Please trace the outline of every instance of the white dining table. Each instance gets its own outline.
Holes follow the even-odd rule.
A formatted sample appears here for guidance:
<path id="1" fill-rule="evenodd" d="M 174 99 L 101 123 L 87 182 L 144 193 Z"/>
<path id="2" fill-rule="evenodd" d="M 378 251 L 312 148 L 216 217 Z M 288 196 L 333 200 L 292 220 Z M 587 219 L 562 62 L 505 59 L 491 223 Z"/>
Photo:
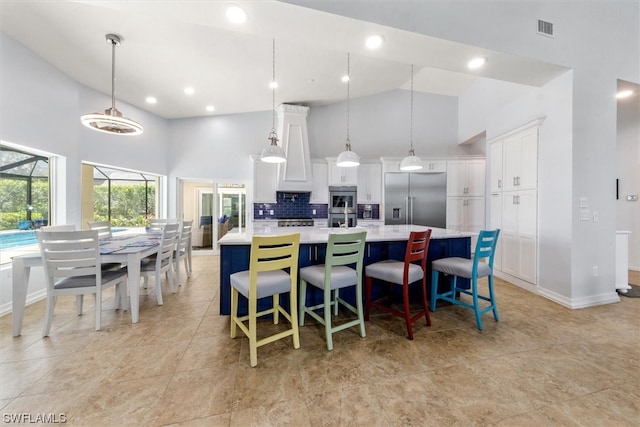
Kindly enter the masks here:
<path id="1" fill-rule="evenodd" d="M 142 234 L 115 235 L 110 238 L 101 241 L 101 260 L 105 263 L 123 263 L 127 265 L 128 275 L 128 283 L 129 305 L 132 319 L 132 323 L 137 323 L 139 319 L 139 297 L 140 267 L 142 259 L 158 252 L 159 247 L 160 235 L 156 233 L 146 233 Z M 12 323 L 14 337 L 20 336 L 22 328 L 31 267 L 43 266 L 43 260 L 39 251 L 15 256 L 12 259 Z"/>

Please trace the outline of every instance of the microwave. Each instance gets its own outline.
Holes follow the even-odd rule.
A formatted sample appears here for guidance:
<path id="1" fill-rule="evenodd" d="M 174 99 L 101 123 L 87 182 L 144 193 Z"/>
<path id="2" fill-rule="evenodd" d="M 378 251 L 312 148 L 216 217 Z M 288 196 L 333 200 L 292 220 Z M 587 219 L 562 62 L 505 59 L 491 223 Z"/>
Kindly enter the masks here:
<path id="1" fill-rule="evenodd" d="M 331 213 L 344 213 L 345 206 L 348 208 L 348 213 L 352 214 L 357 212 L 357 187 L 353 186 L 345 187 L 339 187 L 329 186 L 329 209 Z"/>

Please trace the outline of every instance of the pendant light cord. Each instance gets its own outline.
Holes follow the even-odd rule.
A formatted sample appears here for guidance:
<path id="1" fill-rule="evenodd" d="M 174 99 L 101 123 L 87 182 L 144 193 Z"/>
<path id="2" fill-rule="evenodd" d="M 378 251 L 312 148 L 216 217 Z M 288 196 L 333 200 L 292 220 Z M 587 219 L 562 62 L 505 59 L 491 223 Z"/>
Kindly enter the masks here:
<path id="1" fill-rule="evenodd" d="M 116 41 L 114 40 L 110 40 L 110 41 L 112 45 L 112 113 L 116 111 L 115 102 L 115 57 Z"/>
<path id="2" fill-rule="evenodd" d="M 347 136 L 346 140 L 347 150 L 349 151 L 351 150 L 350 141 L 350 137 L 349 133 L 350 123 L 350 55 L 348 51 L 347 56 Z"/>
<path id="3" fill-rule="evenodd" d="M 413 143 L 413 102 L 414 91 L 413 87 L 414 79 L 414 66 L 415 65 L 411 64 L 411 83 L 410 106 L 410 151 L 413 155 L 414 152 Z"/>
<path id="4" fill-rule="evenodd" d="M 275 38 L 273 39 L 272 50 L 272 133 L 275 134 L 275 114 L 276 116 L 275 107 Z"/>

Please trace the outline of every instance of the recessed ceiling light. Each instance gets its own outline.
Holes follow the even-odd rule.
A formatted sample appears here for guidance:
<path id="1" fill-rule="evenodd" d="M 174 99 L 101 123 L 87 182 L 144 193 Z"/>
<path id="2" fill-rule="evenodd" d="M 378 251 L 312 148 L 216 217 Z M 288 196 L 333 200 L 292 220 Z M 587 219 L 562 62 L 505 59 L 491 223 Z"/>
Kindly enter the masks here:
<path id="1" fill-rule="evenodd" d="M 341 79 L 343 83 L 345 83 L 349 81 L 350 79 L 350 78 L 348 75 L 344 75 Z"/>
<path id="2" fill-rule="evenodd" d="M 616 94 L 616 98 L 619 99 L 621 99 L 629 97 L 634 94 L 633 90 L 622 90 Z"/>
<path id="3" fill-rule="evenodd" d="M 470 69 L 477 69 L 481 67 L 487 63 L 487 58 L 485 57 L 479 57 L 473 59 L 468 62 L 467 67 Z"/>
<path id="4" fill-rule="evenodd" d="M 148 96 L 147 98 L 146 96 L 146 102 L 149 104 L 155 104 L 157 103 L 157 99 L 156 98 L 152 96 Z"/>
<path id="5" fill-rule="evenodd" d="M 270 89 L 274 89 L 278 88 L 279 85 L 278 85 L 277 81 L 273 81 L 269 83 L 269 87 Z"/>
<path id="6" fill-rule="evenodd" d="M 196 92 L 195 91 L 193 87 L 187 87 L 184 89 L 184 93 L 188 95 L 192 95 Z"/>
<path id="7" fill-rule="evenodd" d="M 242 24 L 246 22 L 248 16 L 244 9 L 237 5 L 233 4 L 226 7 L 226 16 L 229 21 L 236 24 Z"/>
<path id="8" fill-rule="evenodd" d="M 206 109 L 208 112 L 212 112 L 215 111 L 215 107 L 212 105 L 208 105 L 206 108 Z"/>
<path id="9" fill-rule="evenodd" d="M 378 35 L 372 35 L 367 38 L 365 43 L 367 48 L 372 49 L 376 49 L 380 47 L 383 43 L 384 42 L 384 38 L 382 36 Z"/>

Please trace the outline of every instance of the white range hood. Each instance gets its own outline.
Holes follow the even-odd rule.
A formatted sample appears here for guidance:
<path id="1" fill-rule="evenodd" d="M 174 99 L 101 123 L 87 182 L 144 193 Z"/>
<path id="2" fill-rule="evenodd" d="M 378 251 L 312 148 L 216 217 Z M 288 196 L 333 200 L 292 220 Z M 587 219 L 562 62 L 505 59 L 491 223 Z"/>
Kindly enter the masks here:
<path id="1" fill-rule="evenodd" d="M 278 165 L 277 184 L 277 191 L 299 191 L 310 192 L 312 189 L 312 173 L 307 124 L 307 116 L 309 111 L 309 107 L 294 105 L 282 104 L 277 108 L 278 120 L 278 133 L 282 147 L 286 153 L 287 161 Z"/>

